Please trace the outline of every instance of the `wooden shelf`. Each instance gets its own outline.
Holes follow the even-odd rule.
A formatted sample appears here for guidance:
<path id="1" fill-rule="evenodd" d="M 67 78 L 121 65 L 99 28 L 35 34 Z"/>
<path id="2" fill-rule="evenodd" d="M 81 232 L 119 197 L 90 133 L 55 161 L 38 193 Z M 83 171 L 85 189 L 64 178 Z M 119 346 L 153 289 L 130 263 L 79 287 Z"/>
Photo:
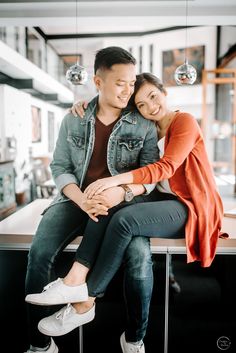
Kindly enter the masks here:
<path id="1" fill-rule="evenodd" d="M 231 172 L 236 176 L 236 133 L 235 129 L 236 123 L 236 69 L 226 68 L 218 68 L 211 70 L 203 70 L 202 75 L 203 96 L 202 113 L 202 117 L 201 126 L 205 140 L 213 144 L 214 156 L 217 152 L 216 147 L 216 141 L 225 141 L 229 140 L 231 146 L 230 157 L 230 161 L 220 160 L 213 160 L 212 163 L 213 168 L 228 167 Z M 219 88 L 222 85 L 228 85 L 229 87 L 224 91 L 219 91 L 222 95 L 220 102 L 217 96 L 215 98 L 215 116 L 209 116 L 209 110 L 207 98 L 207 92 L 209 85 L 213 85 L 212 84 Z M 209 126 L 213 126 L 216 121 L 219 125 L 227 123 L 231 126 L 232 132 L 222 138 L 222 134 L 216 134 L 212 136 L 209 135 Z M 229 100 L 231 109 L 228 109 L 231 115 L 228 120 L 220 120 L 220 117 L 217 115 L 219 107 L 218 104 L 227 104 L 223 98 L 223 94 L 227 94 L 226 98 Z M 221 76 L 219 75 L 227 75 L 227 77 Z M 236 193 L 236 184 L 235 186 L 235 195 Z M 221 152 L 226 153 L 225 150 Z"/>

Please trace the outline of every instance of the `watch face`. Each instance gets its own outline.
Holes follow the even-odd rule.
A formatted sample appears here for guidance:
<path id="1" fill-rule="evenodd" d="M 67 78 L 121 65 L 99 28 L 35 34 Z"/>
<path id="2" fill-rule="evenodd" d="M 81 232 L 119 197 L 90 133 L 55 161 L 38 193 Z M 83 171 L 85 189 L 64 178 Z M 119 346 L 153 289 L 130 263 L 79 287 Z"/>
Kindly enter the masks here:
<path id="1" fill-rule="evenodd" d="M 132 191 L 127 185 L 123 184 L 119 186 L 122 187 L 124 189 L 125 193 L 124 199 L 126 202 L 130 202 L 134 197 L 134 195 Z"/>
<path id="2" fill-rule="evenodd" d="M 133 199 L 134 195 L 133 195 L 132 191 L 127 191 L 125 195 L 125 201 L 129 202 Z"/>

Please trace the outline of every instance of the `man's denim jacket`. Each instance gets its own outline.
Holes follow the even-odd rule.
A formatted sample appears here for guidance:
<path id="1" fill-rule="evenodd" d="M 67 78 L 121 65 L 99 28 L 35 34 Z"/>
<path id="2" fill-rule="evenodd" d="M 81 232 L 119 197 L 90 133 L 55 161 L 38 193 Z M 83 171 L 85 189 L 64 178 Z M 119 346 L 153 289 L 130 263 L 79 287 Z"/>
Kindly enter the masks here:
<path id="1" fill-rule="evenodd" d="M 59 192 L 53 203 L 61 202 L 68 200 L 61 191 L 67 185 L 71 183 L 76 183 L 81 188 L 87 171 L 94 146 L 95 134 L 95 122 L 98 98 L 96 96 L 89 104 L 85 112 L 84 118 L 76 118 L 71 114 L 67 114 L 64 118 L 62 122 L 51 164 L 52 175 Z M 111 175 L 122 173 L 154 162 L 158 159 L 157 136 L 157 130 L 154 123 L 145 119 L 136 111 L 131 111 L 127 109 L 122 112 L 120 118 L 114 126 L 108 142 L 107 153 L 107 164 Z M 148 193 L 155 188 L 155 184 L 144 185 Z"/>

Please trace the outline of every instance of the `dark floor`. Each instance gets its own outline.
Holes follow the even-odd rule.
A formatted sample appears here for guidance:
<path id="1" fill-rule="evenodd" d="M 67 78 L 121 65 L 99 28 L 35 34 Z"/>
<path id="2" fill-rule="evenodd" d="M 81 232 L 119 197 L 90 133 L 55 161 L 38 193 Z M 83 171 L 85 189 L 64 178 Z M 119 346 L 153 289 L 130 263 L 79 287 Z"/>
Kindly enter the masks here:
<path id="1" fill-rule="evenodd" d="M 207 352 L 209 353 L 220 352 L 223 350 L 217 347 L 217 339 L 220 346 L 221 337 L 226 336 L 229 340 L 227 352 L 236 352 L 236 306 L 235 302 L 236 294 L 236 290 L 234 285 L 235 277 L 236 259 L 233 255 L 224 256 L 217 256 L 212 266 L 206 269 L 202 268 L 196 263 L 186 265 L 183 260 L 183 256 L 176 255 L 174 259 L 175 273 L 181 286 L 181 294 L 171 297 L 170 306 L 169 337 L 169 353 L 180 352 L 203 353 Z"/>
<path id="2" fill-rule="evenodd" d="M 235 305 L 236 291 L 234 287 L 236 263 L 236 257 L 229 255 L 224 257 L 218 256 L 210 269 L 202 269 L 196 263 L 186 265 L 185 255 L 174 255 L 173 260 L 175 275 L 181 287 L 181 294 L 171 292 L 170 299 L 169 334 L 169 348 L 168 353 L 205 353 L 236 352 L 236 310 Z M 28 348 L 24 298 L 24 280 L 27 257 L 27 253 L 23 251 L 0 251 L 0 277 L 1 299 L 0 303 L 1 323 L 1 352 L 16 353 L 22 353 Z M 84 326 L 84 353 L 100 352 L 105 353 L 120 353 L 119 338 L 125 327 L 125 310 L 122 293 L 122 270 L 116 276 L 109 287 L 105 297 L 98 300 L 96 308 L 96 317 L 94 321 Z M 164 316 L 165 260 L 164 255 L 154 257 L 155 284 L 153 294 L 148 331 L 145 340 L 146 353 L 155 353 L 163 352 L 164 324 Z M 78 329 L 68 335 L 56 338 L 55 340 L 60 349 L 60 353 L 79 353 L 79 338 Z M 72 260 L 73 253 L 65 253 L 59 267 Z M 224 335 L 229 339 L 224 341 Z M 10 335 L 13 339 L 6 338 Z M 222 346 L 222 342 L 227 344 Z"/>

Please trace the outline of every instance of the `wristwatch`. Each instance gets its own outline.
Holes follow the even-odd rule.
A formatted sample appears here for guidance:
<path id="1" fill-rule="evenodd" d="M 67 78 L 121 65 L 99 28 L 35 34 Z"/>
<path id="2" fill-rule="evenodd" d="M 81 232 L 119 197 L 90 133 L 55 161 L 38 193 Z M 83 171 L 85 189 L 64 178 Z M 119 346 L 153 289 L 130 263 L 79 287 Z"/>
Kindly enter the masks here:
<path id="1" fill-rule="evenodd" d="M 120 187 L 122 187 L 124 189 L 125 193 L 124 199 L 126 202 L 130 202 L 134 197 L 134 195 L 131 189 L 128 185 L 124 184 L 120 185 Z"/>

